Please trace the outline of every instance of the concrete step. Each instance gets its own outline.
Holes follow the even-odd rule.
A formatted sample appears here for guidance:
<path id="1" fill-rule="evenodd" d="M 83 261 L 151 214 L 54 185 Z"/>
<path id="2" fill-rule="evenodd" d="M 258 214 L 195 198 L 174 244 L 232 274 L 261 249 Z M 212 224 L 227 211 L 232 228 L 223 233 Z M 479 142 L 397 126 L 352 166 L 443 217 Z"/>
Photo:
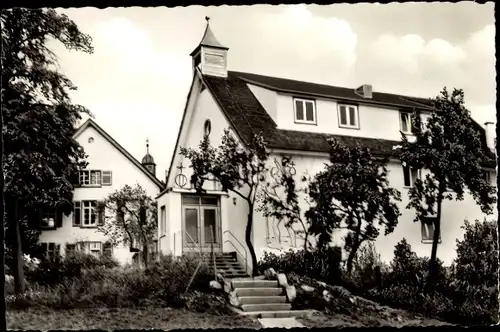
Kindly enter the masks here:
<path id="1" fill-rule="evenodd" d="M 260 303 L 258 304 L 249 304 L 241 305 L 241 309 L 245 312 L 256 312 L 275 311 L 284 311 L 291 310 L 292 306 L 291 303 Z"/>
<path id="2" fill-rule="evenodd" d="M 249 276 L 244 272 L 240 271 L 228 271 L 230 272 L 222 271 L 218 271 L 216 272 L 221 274 L 226 278 L 238 278 L 245 277 Z"/>
<path id="3" fill-rule="evenodd" d="M 277 303 L 284 303 L 288 302 L 286 296 L 241 296 L 243 297 L 239 297 L 239 300 L 242 305 L 251 304 L 258 304 Z"/>
<path id="4" fill-rule="evenodd" d="M 253 277 L 239 278 L 233 279 L 233 281 L 245 281 L 260 280 L 264 280 L 266 279 L 265 276 L 257 276 Z"/>
<path id="5" fill-rule="evenodd" d="M 278 281 L 276 280 L 251 280 L 249 281 L 233 281 L 232 284 L 233 288 L 263 288 L 268 288 L 279 287 Z"/>
<path id="6" fill-rule="evenodd" d="M 256 318 L 275 318 L 298 317 L 303 317 L 310 316 L 316 311 L 312 310 L 286 310 L 284 311 L 260 311 L 248 312 L 238 311 L 241 315 L 250 316 Z"/>
<path id="7" fill-rule="evenodd" d="M 254 296 L 278 296 L 283 295 L 283 289 L 281 288 L 267 288 L 260 287 L 256 288 L 239 288 L 235 289 L 237 297 Z"/>

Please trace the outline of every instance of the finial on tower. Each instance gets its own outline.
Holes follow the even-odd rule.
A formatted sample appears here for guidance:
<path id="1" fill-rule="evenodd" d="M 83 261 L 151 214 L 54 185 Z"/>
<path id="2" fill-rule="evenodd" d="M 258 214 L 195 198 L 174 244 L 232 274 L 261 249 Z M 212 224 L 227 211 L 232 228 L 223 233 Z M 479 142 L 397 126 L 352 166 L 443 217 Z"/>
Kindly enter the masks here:
<path id="1" fill-rule="evenodd" d="M 147 152 L 149 155 L 149 140 L 147 137 L 146 142 Z"/>
<path id="2" fill-rule="evenodd" d="M 210 18 L 209 16 L 205 16 L 205 21 L 206 19 L 208 25 Z"/>

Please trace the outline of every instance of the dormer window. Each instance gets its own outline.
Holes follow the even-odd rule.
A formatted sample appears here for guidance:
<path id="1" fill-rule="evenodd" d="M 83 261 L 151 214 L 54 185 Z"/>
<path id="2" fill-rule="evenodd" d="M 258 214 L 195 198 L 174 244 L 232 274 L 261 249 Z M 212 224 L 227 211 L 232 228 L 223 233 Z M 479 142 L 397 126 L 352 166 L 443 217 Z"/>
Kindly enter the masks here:
<path id="1" fill-rule="evenodd" d="M 358 108 L 356 105 L 339 104 L 338 107 L 339 127 L 344 128 L 355 129 L 359 129 Z"/>
<path id="2" fill-rule="evenodd" d="M 315 101 L 306 99 L 294 98 L 294 106 L 295 122 L 297 123 L 312 124 L 316 124 L 316 116 Z"/>
<path id="3" fill-rule="evenodd" d="M 413 115 L 409 112 L 400 112 L 400 130 L 405 134 L 409 134 L 411 135 L 413 131 L 412 116 Z"/>

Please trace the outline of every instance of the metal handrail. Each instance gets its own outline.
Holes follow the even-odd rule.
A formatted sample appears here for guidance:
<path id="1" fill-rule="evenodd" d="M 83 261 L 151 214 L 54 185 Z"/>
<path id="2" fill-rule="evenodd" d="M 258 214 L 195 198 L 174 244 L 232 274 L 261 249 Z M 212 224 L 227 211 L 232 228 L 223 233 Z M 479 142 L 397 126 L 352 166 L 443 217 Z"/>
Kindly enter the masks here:
<path id="1" fill-rule="evenodd" d="M 223 232 L 223 234 L 227 233 L 231 235 L 240 245 L 243 249 L 245 253 L 245 254 L 243 258 L 245 259 L 245 270 L 248 274 L 248 255 L 247 251 L 245 247 L 235 236 L 231 231 L 227 230 Z M 227 240 L 223 243 L 228 242 L 236 249 L 236 251 L 242 256 L 243 256 L 241 253 L 236 247 L 230 240 Z"/>
<path id="2" fill-rule="evenodd" d="M 186 232 L 188 231 L 184 231 L 185 235 L 187 235 L 192 242 L 192 243 L 196 245 L 196 246 L 199 250 L 200 254 L 201 257 L 202 254 L 202 249 L 200 245 L 198 243 L 194 242 L 193 238 L 189 235 L 190 234 Z M 189 245 L 188 247 L 192 250 L 192 249 Z"/>

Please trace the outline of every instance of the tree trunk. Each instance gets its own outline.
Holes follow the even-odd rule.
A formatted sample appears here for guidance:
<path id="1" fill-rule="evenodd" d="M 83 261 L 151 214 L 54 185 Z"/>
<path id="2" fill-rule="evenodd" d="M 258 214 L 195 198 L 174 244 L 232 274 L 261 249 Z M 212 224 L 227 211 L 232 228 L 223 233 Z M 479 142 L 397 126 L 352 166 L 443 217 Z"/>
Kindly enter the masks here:
<path id="1" fill-rule="evenodd" d="M 253 217 L 254 203 L 249 201 L 248 204 L 249 209 L 246 228 L 245 237 L 246 243 L 248 247 L 252 261 L 252 276 L 257 276 L 258 274 L 257 264 L 257 260 L 254 248 L 251 240 L 251 236 L 253 223 Z"/>
<path id="2" fill-rule="evenodd" d="M 5 185 L 4 180 L 4 176 L 0 177 L 1 188 L 1 192 L 0 213 L 2 216 L 1 236 L 2 242 L 1 264 L 2 264 L 0 272 L 1 278 L 1 283 L 5 285 L 5 226 L 5 194 L 4 187 Z M 6 312 L 5 308 L 6 304 L 5 297 L 5 286 L 3 289 L 2 306 L 0 316 L 1 314 L 0 325 L 0 330 L 7 331 L 6 320 Z M 0 146 L 3 147 L 3 113 L 0 110 L 0 128 L 2 128 L 0 131 Z M 3 149 L 0 158 L 0 169 L 3 170 Z M 2 86 L 6 86 L 3 81 L 3 76 L 2 79 Z"/>
<path id="3" fill-rule="evenodd" d="M 145 269 L 149 268 L 148 267 L 149 257 L 149 249 L 147 244 L 146 244 L 144 245 L 143 246 L 143 261 Z"/>
<path id="4" fill-rule="evenodd" d="M 428 284 L 428 290 L 434 281 L 437 274 L 437 249 L 440 237 L 440 226 L 441 215 L 442 195 L 440 194 L 437 201 L 437 216 L 436 220 L 434 224 L 434 230 L 432 247 L 430 260 L 429 261 L 429 272 L 427 286 Z"/>
<path id="5" fill-rule="evenodd" d="M 348 275 L 351 275 L 353 267 L 355 257 L 358 249 L 359 249 L 360 245 L 360 243 L 356 242 L 353 246 L 349 254 L 347 261 L 347 269 Z"/>
<path id="6" fill-rule="evenodd" d="M 15 197 L 13 200 L 13 205 L 12 214 L 10 220 L 12 224 L 14 232 L 13 255 L 13 274 L 15 287 L 15 294 L 19 295 L 23 292 L 25 288 L 24 271 L 24 262 L 23 258 L 21 238 L 19 222 L 18 211 L 18 201 Z"/>

